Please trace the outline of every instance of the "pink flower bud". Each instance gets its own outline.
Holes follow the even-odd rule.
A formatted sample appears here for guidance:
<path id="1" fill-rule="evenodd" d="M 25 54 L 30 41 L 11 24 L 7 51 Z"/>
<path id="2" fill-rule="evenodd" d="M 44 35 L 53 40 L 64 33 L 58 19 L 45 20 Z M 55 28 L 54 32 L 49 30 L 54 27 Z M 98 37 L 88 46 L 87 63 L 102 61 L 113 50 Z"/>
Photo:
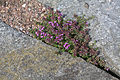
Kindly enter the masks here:
<path id="1" fill-rule="evenodd" d="M 69 46 L 70 48 L 70 45 L 66 45 L 68 46 L 64 48 L 67 49 L 68 49 Z"/>
<path id="2" fill-rule="evenodd" d="M 86 26 L 87 25 L 90 23 L 86 22 Z"/>
<path id="3" fill-rule="evenodd" d="M 58 41 L 57 41 L 58 43 L 60 42 Z"/>
<path id="4" fill-rule="evenodd" d="M 58 26 L 59 26 L 58 22 L 57 25 Z"/>
<path id="5" fill-rule="evenodd" d="M 57 39 L 60 41 L 64 38 L 60 38 L 62 39 Z"/>
<path id="6" fill-rule="evenodd" d="M 59 15 L 58 20 L 61 20 Z"/>
<path id="7" fill-rule="evenodd" d="M 43 34 L 42 32 L 41 35 Z"/>
<path id="8" fill-rule="evenodd" d="M 55 27 L 53 22 L 52 25 L 54 27 Z"/>
<path id="9" fill-rule="evenodd" d="M 43 26 L 41 30 L 42 30 L 46 27 Z"/>
<path id="10" fill-rule="evenodd" d="M 75 41 L 78 42 L 78 40 Z"/>
<path id="11" fill-rule="evenodd" d="M 52 22 L 49 22 L 50 25 Z"/>
<path id="12" fill-rule="evenodd" d="M 48 35 L 46 34 L 45 32 L 44 36 Z"/>
<path id="13" fill-rule="evenodd" d="M 40 37 L 43 38 L 43 36 Z"/>
<path id="14" fill-rule="evenodd" d="M 53 36 L 49 37 L 52 38 L 53 38 Z"/>
<path id="15" fill-rule="evenodd" d="M 56 37 L 57 40 L 59 37 Z"/>
<path id="16" fill-rule="evenodd" d="M 34 33 L 38 36 L 39 36 L 39 33 L 37 32 Z"/>
<path id="17" fill-rule="evenodd" d="M 107 67 L 106 70 L 109 71 L 111 69 Z"/>
<path id="18" fill-rule="evenodd" d="M 41 32 L 41 29 L 38 30 Z"/>
<path id="19" fill-rule="evenodd" d="M 65 43 L 64 46 L 65 48 L 68 43 Z"/>
<path id="20" fill-rule="evenodd" d="M 56 21 L 53 22 L 56 23 Z"/>

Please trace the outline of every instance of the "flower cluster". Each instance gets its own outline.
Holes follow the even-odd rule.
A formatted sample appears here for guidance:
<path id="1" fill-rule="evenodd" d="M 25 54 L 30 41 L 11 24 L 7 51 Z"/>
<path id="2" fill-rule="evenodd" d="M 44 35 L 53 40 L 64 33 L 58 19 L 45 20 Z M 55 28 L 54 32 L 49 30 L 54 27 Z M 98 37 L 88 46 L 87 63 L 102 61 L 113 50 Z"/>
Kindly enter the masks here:
<path id="1" fill-rule="evenodd" d="M 53 22 L 49 22 L 49 25 L 50 23 L 52 27 L 59 26 L 59 25 L 55 20 L 53 24 Z"/>
<path id="2" fill-rule="evenodd" d="M 56 40 L 58 44 L 61 40 L 63 40 L 62 36 L 64 35 L 62 34 L 59 35 L 55 37 L 57 38 L 54 40 L 56 43 Z"/>
<path id="3" fill-rule="evenodd" d="M 67 43 L 66 43 L 63 45 L 65 49 L 69 49 L 67 48 L 71 46 Z"/>
<path id="4" fill-rule="evenodd" d="M 62 52 L 66 51 L 68 52 L 75 57 L 76 56 L 81 57 L 87 61 L 97 66 L 99 66 L 107 70 L 109 70 L 109 69 L 105 67 L 105 61 L 99 57 L 98 56 L 98 52 L 97 48 L 94 48 L 88 45 L 90 41 L 91 38 L 90 37 L 88 33 L 89 29 L 87 29 L 87 26 L 89 26 L 89 23 L 86 21 L 89 20 L 83 17 L 85 16 L 79 17 L 76 15 L 73 16 L 77 19 L 75 20 L 70 20 L 72 19 L 65 20 L 64 21 L 63 16 L 58 10 L 55 12 L 51 9 L 49 7 L 49 11 L 46 17 L 43 17 L 43 23 L 39 23 L 40 27 L 39 29 L 33 29 L 30 31 L 33 35 L 35 37 L 38 39 L 42 39 L 45 42 L 51 45 L 59 48 L 61 53 Z"/>
<path id="5" fill-rule="evenodd" d="M 42 26 L 42 28 L 35 32 L 35 33 L 37 37 L 40 36 L 41 36 L 42 39 L 45 35 L 46 37 L 46 33 L 41 31 L 46 27 Z"/>

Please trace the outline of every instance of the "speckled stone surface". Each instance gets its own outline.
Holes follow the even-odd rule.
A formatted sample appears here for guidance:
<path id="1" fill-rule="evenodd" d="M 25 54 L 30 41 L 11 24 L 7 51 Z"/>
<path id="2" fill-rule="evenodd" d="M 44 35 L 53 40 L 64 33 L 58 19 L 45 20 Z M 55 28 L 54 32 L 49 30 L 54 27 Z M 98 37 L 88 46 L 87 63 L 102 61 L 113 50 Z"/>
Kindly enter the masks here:
<path id="1" fill-rule="evenodd" d="M 12 28 L 0 20 L 0 80 L 118 80 L 111 75 L 100 69 L 86 62 L 80 58 L 75 58 L 71 57 L 68 53 L 63 53 L 63 55 L 58 55 L 58 56 L 54 53 L 59 50 L 58 49 L 49 45 L 46 44 L 39 40 L 34 39 Z"/>
<path id="2" fill-rule="evenodd" d="M 92 38 L 92 42 L 93 41 L 97 40 L 97 44 L 96 42 L 97 47 L 101 48 L 100 51 L 101 51 L 100 56 L 102 56 L 104 57 L 106 61 L 108 66 L 118 75 L 120 76 L 120 24 L 120 0 L 39 0 L 39 1 L 48 6 L 50 6 L 61 11 L 62 11 L 62 13 L 67 15 L 66 18 L 73 18 L 73 15 L 74 13 L 80 15 L 84 14 L 88 17 L 89 16 L 94 16 L 96 17 L 92 20 L 90 20 L 90 22 L 91 26 L 88 28 L 92 29 L 90 30 L 90 34 Z"/>

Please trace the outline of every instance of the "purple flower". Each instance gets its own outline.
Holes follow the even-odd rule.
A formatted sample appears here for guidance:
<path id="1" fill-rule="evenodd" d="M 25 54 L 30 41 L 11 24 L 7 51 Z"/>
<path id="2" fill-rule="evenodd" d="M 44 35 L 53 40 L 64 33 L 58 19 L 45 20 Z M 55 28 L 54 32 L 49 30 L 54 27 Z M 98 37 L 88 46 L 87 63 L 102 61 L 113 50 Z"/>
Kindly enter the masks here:
<path id="1" fill-rule="evenodd" d="M 48 35 L 46 34 L 45 32 L 44 36 Z"/>
<path id="2" fill-rule="evenodd" d="M 34 33 L 38 36 L 39 36 L 39 33 L 37 32 Z"/>
<path id="3" fill-rule="evenodd" d="M 65 24 L 72 26 L 70 25 L 72 25 L 72 21 L 66 21 L 69 22 Z"/>
<path id="4" fill-rule="evenodd" d="M 52 25 L 54 27 L 55 27 L 53 22 Z"/>
<path id="5" fill-rule="evenodd" d="M 64 14 L 60 13 L 57 15 L 61 16 Z"/>
<path id="6" fill-rule="evenodd" d="M 42 32 L 41 35 L 43 34 L 44 36 L 45 32 Z"/>
<path id="7" fill-rule="evenodd" d="M 90 23 L 86 22 L 86 26 L 87 25 Z"/>
<path id="8" fill-rule="evenodd" d="M 69 22 L 72 24 L 72 21 Z"/>
<path id="9" fill-rule="evenodd" d="M 51 37 L 53 35 L 49 34 L 48 33 L 48 37 Z"/>
<path id="10" fill-rule="evenodd" d="M 60 38 L 63 34 L 61 34 L 56 38 Z"/>
<path id="11" fill-rule="evenodd" d="M 43 38 L 43 36 L 40 37 Z"/>
<path id="12" fill-rule="evenodd" d="M 64 48 L 67 49 L 68 49 L 69 46 L 70 48 L 70 45 L 68 45 Z"/>
<path id="13" fill-rule="evenodd" d="M 46 35 L 49 36 L 49 34 Z"/>
<path id="14" fill-rule="evenodd" d="M 67 22 L 66 25 L 69 25 Z"/>
<path id="15" fill-rule="evenodd" d="M 57 41 L 58 43 L 60 42 L 58 41 Z"/>
<path id="16" fill-rule="evenodd" d="M 106 69 L 107 71 L 111 69 L 107 67 Z"/>
<path id="17" fill-rule="evenodd" d="M 78 40 L 75 41 L 78 42 Z"/>
<path id="18" fill-rule="evenodd" d="M 61 20 L 60 16 L 59 15 L 58 20 L 62 21 Z"/>
<path id="19" fill-rule="evenodd" d="M 43 26 L 41 30 L 42 30 L 46 27 Z"/>
<path id="20" fill-rule="evenodd" d="M 55 27 L 53 22 L 49 22 L 49 24 L 50 24 L 54 27 Z"/>
<path id="21" fill-rule="evenodd" d="M 66 21 L 69 22 L 71 21 Z"/>
<path id="22" fill-rule="evenodd" d="M 65 43 L 64 46 L 65 48 L 68 43 Z"/>
<path id="23" fill-rule="evenodd" d="M 66 21 L 68 22 L 72 24 L 72 21 Z"/>
<path id="24" fill-rule="evenodd" d="M 57 39 L 61 41 L 63 38 L 59 39 Z"/>
<path id="25" fill-rule="evenodd" d="M 58 34 L 58 30 L 57 31 L 56 29 L 55 34 Z"/>
<path id="26" fill-rule="evenodd" d="M 41 32 L 41 29 L 38 30 Z"/>
<path id="27" fill-rule="evenodd" d="M 56 23 L 56 21 L 53 22 Z"/>
<path id="28" fill-rule="evenodd" d="M 60 34 L 59 36 L 63 35 L 64 34 Z"/>
<path id="29" fill-rule="evenodd" d="M 66 21 L 68 22 L 72 24 L 72 21 Z"/>
<path id="30" fill-rule="evenodd" d="M 52 22 L 49 22 L 50 25 Z"/>
<path id="31" fill-rule="evenodd" d="M 59 26 L 58 22 L 57 25 L 58 26 Z"/>
<path id="32" fill-rule="evenodd" d="M 55 20 L 54 22 L 58 27 L 59 25 Z"/>
<path id="33" fill-rule="evenodd" d="M 57 40 L 59 37 L 56 37 Z"/>
<path id="34" fill-rule="evenodd" d="M 53 38 L 53 36 L 49 37 L 52 38 Z"/>
<path id="35" fill-rule="evenodd" d="M 41 35 L 43 34 L 42 32 Z"/>

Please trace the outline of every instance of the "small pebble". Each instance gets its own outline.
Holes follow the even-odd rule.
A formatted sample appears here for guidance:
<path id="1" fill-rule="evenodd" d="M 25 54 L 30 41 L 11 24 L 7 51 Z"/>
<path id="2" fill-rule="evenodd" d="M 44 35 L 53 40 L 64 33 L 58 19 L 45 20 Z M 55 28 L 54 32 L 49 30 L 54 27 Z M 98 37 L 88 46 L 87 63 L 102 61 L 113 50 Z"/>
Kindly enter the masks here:
<path id="1" fill-rule="evenodd" d="M 22 7 L 25 7 L 26 5 L 27 4 L 23 4 Z"/>
<path id="2" fill-rule="evenodd" d="M 85 8 L 89 9 L 89 5 L 90 4 L 86 3 L 84 5 Z"/>

